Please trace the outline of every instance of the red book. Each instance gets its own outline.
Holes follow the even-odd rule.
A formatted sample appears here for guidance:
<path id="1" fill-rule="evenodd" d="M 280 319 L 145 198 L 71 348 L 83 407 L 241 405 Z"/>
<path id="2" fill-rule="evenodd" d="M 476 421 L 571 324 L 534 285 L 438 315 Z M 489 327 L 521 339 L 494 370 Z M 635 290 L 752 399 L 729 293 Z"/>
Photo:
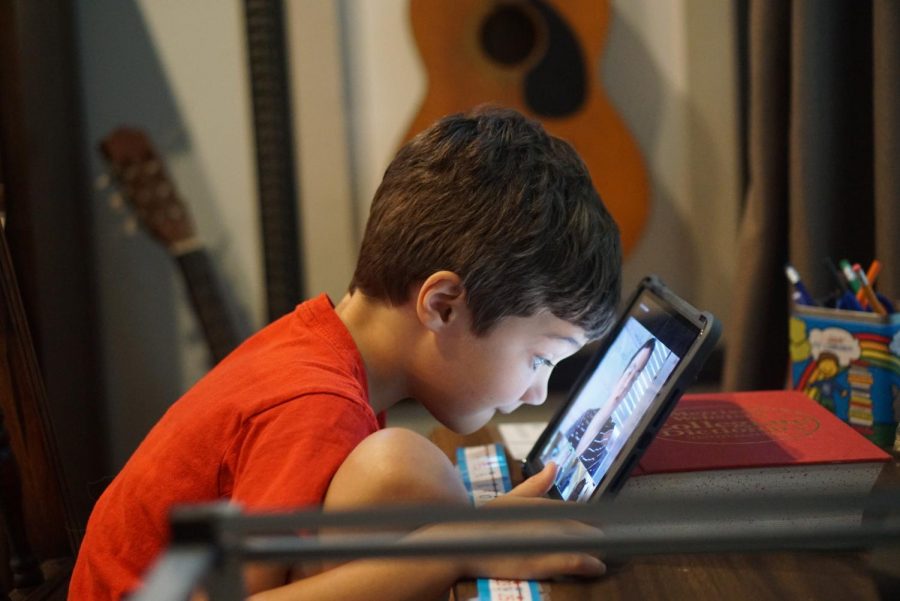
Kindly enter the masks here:
<path id="1" fill-rule="evenodd" d="M 800 391 L 770 391 L 684 395 L 642 458 L 634 475 L 707 470 L 725 470 L 745 468 L 790 467 L 830 464 L 881 462 L 889 460 L 888 455 L 822 406 Z"/>
<path id="2" fill-rule="evenodd" d="M 747 496 L 758 493 L 865 493 L 871 488 L 883 466 L 890 456 L 802 392 L 777 390 L 733 393 L 692 394 L 682 397 L 648 449 L 620 494 L 620 498 L 665 498 L 675 496 L 699 497 L 736 495 Z"/>

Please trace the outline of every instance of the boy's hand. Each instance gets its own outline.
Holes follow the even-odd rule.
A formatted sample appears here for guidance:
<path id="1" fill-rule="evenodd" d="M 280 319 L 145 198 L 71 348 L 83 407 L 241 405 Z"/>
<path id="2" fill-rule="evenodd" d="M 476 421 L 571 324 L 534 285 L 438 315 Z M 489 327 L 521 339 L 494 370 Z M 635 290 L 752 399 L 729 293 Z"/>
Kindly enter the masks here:
<path id="1" fill-rule="evenodd" d="M 543 579 L 564 575 L 599 576 L 606 572 L 606 567 L 597 557 L 580 552 L 539 555 L 492 556 L 467 558 L 462 567 L 464 574 L 469 577 L 486 577 L 506 579 Z M 490 501 L 485 507 L 519 506 L 538 504 L 554 504 L 563 502 L 542 497 L 551 489 L 556 473 L 556 464 L 548 463 L 542 471 L 521 483 L 507 494 Z M 549 521 L 545 522 L 507 523 L 488 526 L 498 535 L 515 535 L 527 531 L 531 536 L 570 534 L 575 536 L 600 535 L 600 530 L 577 522 Z"/>

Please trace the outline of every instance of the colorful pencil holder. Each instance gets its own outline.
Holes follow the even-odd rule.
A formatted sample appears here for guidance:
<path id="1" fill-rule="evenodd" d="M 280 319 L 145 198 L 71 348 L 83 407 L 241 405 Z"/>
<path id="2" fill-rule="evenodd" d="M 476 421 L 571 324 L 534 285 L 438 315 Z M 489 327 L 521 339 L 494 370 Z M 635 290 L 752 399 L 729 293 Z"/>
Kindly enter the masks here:
<path id="1" fill-rule="evenodd" d="M 876 444 L 887 449 L 893 448 L 900 412 L 900 312 L 885 316 L 874 313 L 798 305 L 793 305 L 789 327 L 792 387 L 805 393 L 844 420 Z"/>

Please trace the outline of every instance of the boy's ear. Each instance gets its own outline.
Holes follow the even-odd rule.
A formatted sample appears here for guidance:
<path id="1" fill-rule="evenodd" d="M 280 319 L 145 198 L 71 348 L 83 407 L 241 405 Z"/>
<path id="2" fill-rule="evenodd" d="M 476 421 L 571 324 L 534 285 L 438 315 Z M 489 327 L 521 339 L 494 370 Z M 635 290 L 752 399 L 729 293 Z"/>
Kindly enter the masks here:
<path id="1" fill-rule="evenodd" d="M 439 271 L 428 277 L 419 288 L 416 300 L 416 312 L 421 323 L 430 330 L 436 331 L 468 320 L 468 309 L 464 287 L 461 279 L 456 273 L 449 271 Z"/>

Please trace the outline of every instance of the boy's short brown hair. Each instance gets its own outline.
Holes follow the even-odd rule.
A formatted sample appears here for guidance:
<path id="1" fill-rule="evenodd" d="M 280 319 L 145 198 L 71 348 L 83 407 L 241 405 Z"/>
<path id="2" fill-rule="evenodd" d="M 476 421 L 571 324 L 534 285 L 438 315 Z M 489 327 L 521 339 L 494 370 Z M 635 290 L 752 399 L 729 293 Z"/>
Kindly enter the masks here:
<path id="1" fill-rule="evenodd" d="M 585 330 L 591 338 L 601 335 L 609 325 L 619 299 L 621 274 L 621 249 L 619 231 L 592 184 L 588 169 L 569 143 L 548 134 L 540 124 L 512 110 L 482 106 L 469 113 L 446 116 L 403 146 L 391 162 L 375 195 L 350 290 L 399 305 L 408 301 L 411 287 L 440 269 L 455 272 L 462 278 L 476 334 L 483 335 L 504 316 L 529 316 L 544 310 Z"/>

